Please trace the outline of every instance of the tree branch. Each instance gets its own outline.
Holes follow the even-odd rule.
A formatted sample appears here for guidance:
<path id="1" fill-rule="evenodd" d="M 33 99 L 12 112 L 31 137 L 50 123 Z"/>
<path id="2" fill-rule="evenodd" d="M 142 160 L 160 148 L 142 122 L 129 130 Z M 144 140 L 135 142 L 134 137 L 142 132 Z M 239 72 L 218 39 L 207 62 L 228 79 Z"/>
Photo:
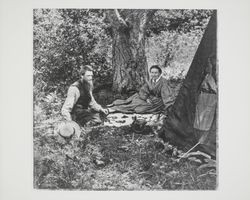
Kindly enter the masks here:
<path id="1" fill-rule="evenodd" d="M 158 10 L 156 9 L 150 9 L 152 10 L 148 10 L 147 13 L 147 17 L 146 26 L 148 24 L 154 15 Z"/>
<path id="2" fill-rule="evenodd" d="M 127 23 L 125 21 L 121 16 L 118 10 L 117 9 L 113 9 L 111 10 L 107 10 L 107 15 L 110 23 L 115 27 L 128 27 Z"/>
<path id="3" fill-rule="evenodd" d="M 143 37 L 144 34 L 147 27 L 149 21 L 150 21 L 154 14 L 157 10 L 155 9 L 153 10 L 143 10 L 142 14 L 141 12 L 139 16 L 141 20 L 140 21 L 139 30 L 140 28 L 139 39 L 139 43 Z"/>

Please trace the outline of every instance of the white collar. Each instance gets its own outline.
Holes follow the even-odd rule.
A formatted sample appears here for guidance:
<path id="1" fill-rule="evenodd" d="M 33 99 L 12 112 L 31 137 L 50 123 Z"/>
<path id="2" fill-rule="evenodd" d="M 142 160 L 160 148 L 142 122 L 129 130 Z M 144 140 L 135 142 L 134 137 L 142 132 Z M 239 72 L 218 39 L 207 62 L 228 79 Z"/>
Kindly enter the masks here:
<path id="1" fill-rule="evenodd" d="M 161 74 L 159 77 L 159 78 L 154 81 L 154 83 L 157 83 L 160 79 L 162 76 Z M 153 83 L 153 78 L 152 81 Z"/>

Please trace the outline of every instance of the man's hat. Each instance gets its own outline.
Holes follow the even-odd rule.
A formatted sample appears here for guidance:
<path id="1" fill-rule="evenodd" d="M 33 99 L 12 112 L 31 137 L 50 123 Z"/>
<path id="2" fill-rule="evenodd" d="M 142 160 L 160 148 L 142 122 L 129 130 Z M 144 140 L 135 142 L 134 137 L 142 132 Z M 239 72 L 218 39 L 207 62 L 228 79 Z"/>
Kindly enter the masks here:
<path id="1" fill-rule="evenodd" d="M 72 121 L 64 121 L 60 123 L 59 124 L 57 128 L 57 131 L 56 132 L 61 136 L 65 138 L 70 138 L 74 136 L 75 135 L 79 138 L 81 133 L 81 129 L 79 125 L 76 122 Z"/>

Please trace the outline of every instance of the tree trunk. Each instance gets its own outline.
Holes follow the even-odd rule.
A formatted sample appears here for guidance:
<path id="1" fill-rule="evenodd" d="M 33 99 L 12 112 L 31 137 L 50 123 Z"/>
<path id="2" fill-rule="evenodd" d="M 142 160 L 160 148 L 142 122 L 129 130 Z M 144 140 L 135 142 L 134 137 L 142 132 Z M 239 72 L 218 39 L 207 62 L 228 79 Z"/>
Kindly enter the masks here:
<path id="1" fill-rule="evenodd" d="M 113 54 L 112 61 L 114 75 L 113 78 L 113 90 L 116 92 L 127 92 L 137 90 L 144 84 L 146 78 L 148 78 L 148 69 L 147 62 L 145 54 L 145 30 L 149 16 L 152 14 L 152 11 L 144 10 L 108 10 L 107 15 L 108 19 L 112 26 L 113 37 L 112 56 Z"/>

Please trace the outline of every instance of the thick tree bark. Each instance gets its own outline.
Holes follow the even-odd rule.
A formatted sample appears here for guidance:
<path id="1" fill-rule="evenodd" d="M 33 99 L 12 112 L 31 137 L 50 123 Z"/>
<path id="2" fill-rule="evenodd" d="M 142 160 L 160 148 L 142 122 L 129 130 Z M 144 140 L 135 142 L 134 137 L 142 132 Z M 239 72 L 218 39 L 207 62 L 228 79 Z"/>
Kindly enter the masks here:
<path id="1" fill-rule="evenodd" d="M 151 10 L 107 10 L 107 17 L 112 26 L 113 38 L 113 48 L 112 52 L 113 56 L 112 61 L 114 75 L 113 78 L 113 90 L 117 92 L 127 92 L 133 90 L 137 90 L 144 84 L 146 79 L 148 76 L 148 69 L 147 62 L 145 54 L 145 31 L 149 17 L 154 12 Z"/>

